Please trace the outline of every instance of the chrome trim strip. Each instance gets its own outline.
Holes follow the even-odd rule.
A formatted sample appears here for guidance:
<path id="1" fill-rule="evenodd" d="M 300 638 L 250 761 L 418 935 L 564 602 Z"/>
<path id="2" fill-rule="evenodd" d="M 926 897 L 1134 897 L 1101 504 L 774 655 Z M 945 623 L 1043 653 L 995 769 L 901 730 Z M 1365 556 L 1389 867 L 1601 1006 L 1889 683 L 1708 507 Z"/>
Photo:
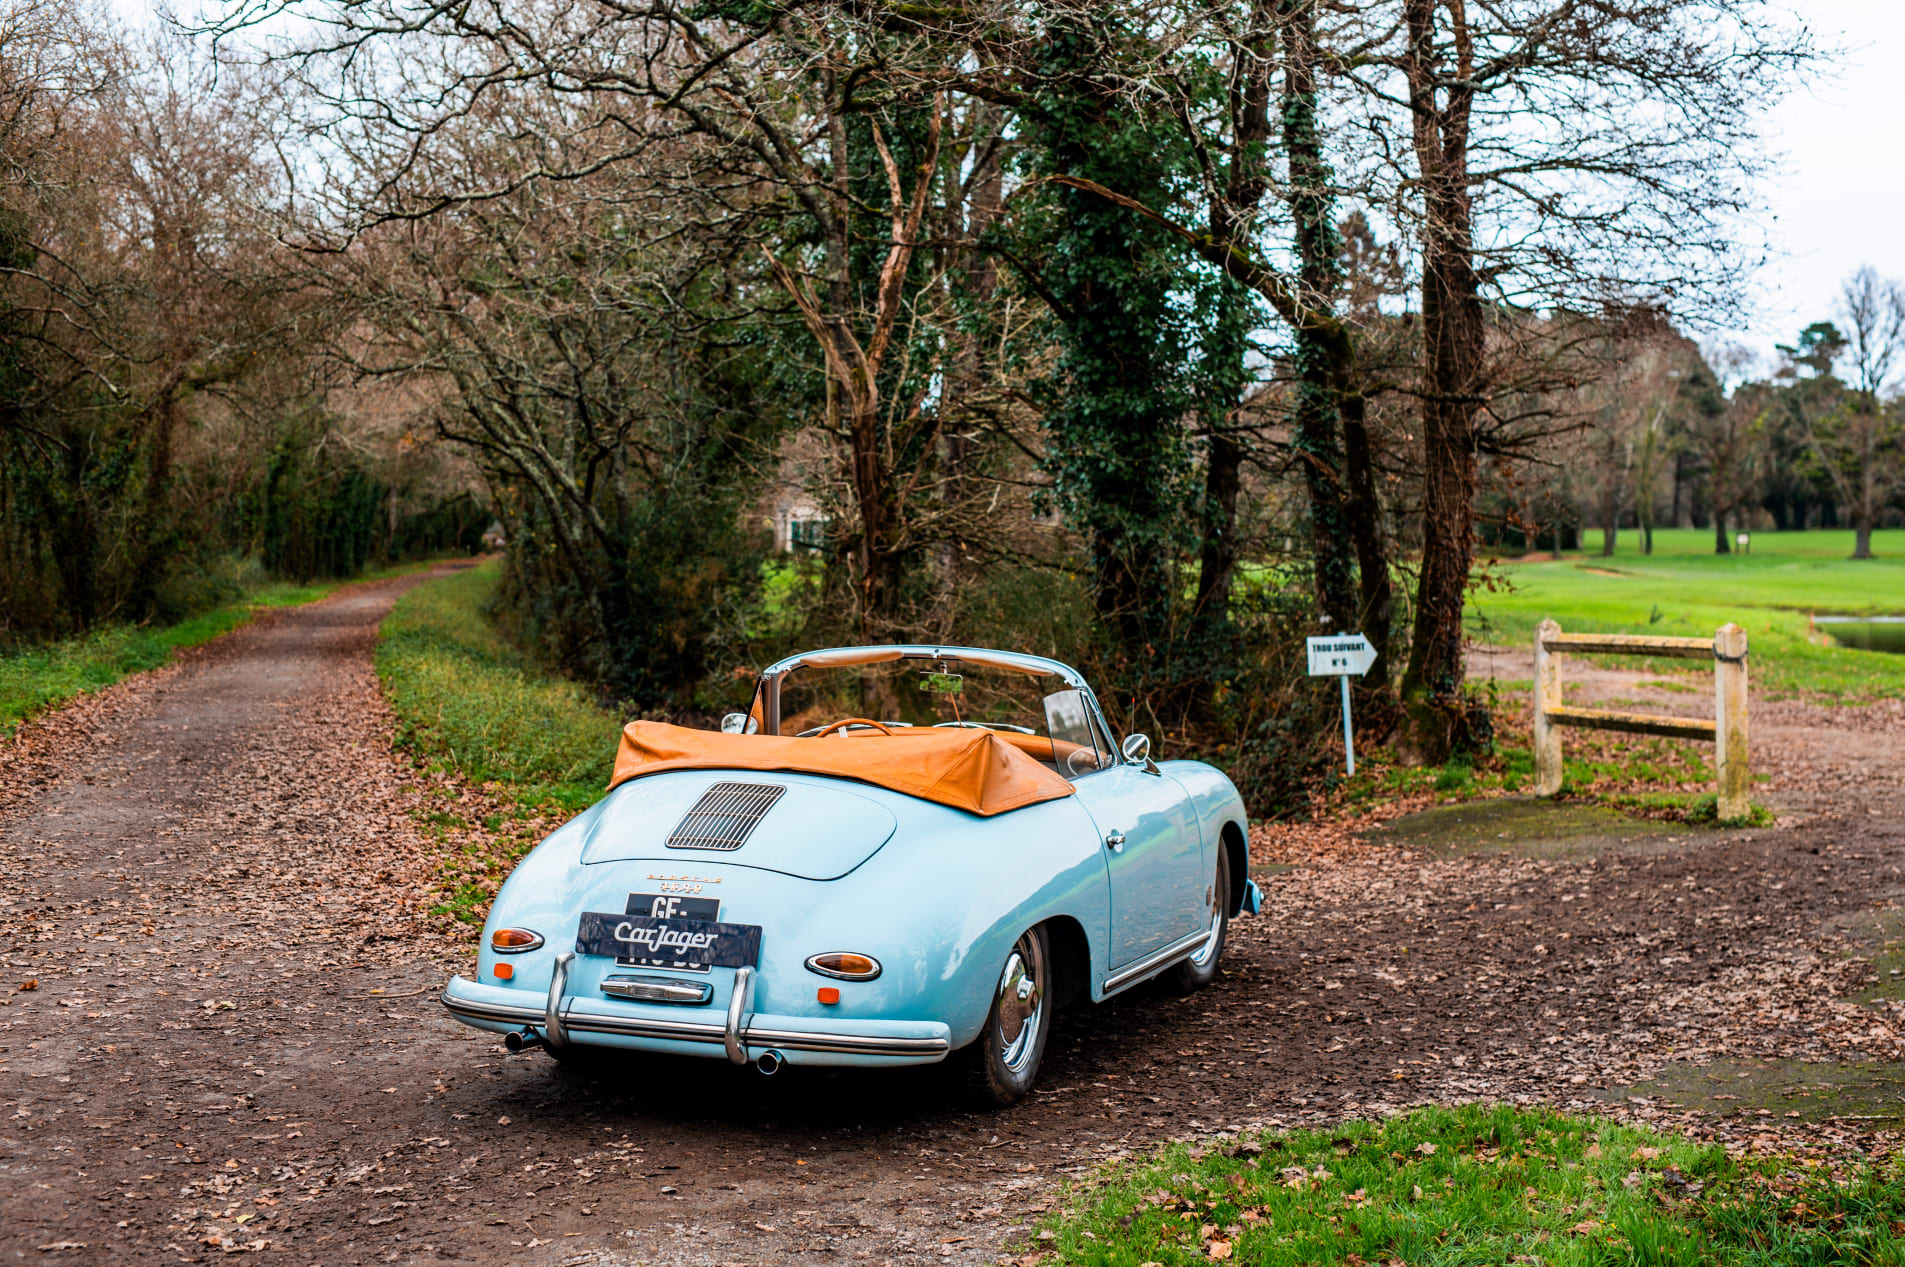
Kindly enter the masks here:
<path id="1" fill-rule="evenodd" d="M 915 1038 L 820 1034 L 811 1032 L 751 1029 L 744 1034 L 749 1043 L 805 1051 L 884 1055 L 929 1055 L 947 1052 L 951 1046 L 949 1040 L 933 1037 Z"/>
<path id="2" fill-rule="evenodd" d="M 514 1024 L 520 1023 L 529 1024 L 545 1021 L 544 1009 L 528 1006 L 513 1006 L 455 998 L 446 991 L 441 997 L 441 1002 L 453 1015 L 466 1019 Z"/>
<path id="3" fill-rule="evenodd" d="M 906 658 L 956 661 L 1040 676 L 1058 676 L 1070 686 L 1085 686 L 1082 676 L 1070 666 L 1048 658 L 993 649 L 939 644 L 884 644 L 875 646 L 829 648 L 792 655 L 767 667 L 761 674 L 762 678 L 776 677 L 805 664 L 810 656 L 823 657 L 838 653 L 877 655 L 886 651 L 893 654 L 863 661 L 850 659 L 833 661 L 832 664 L 883 663 Z M 815 663 L 824 666 L 830 662 L 822 658 Z"/>
<path id="4" fill-rule="evenodd" d="M 573 952 L 567 952 L 556 957 L 546 1001 L 544 1016 L 544 1038 L 549 1047 L 559 1049 L 568 1046 L 568 1036 L 560 1012 L 564 996 L 569 965 L 576 957 Z"/>
<path id="5" fill-rule="evenodd" d="M 677 1005 L 703 1005 L 712 998 L 712 983 L 656 976 L 624 975 L 611 975 L 604 978 L 599 987 L 602 993 L 611 997 L 635 1001 Z"/>
<path id="6" fill-rule="evenodd" d="M 736 1037 L 749 1044 L 813 1052 L 908 1057 L 942 1055 L 951 1049 L 950 1041 L 944 1038 L 838 1034 L 793 1030 L 744 1028 Z M 577 1010 L 572 1005 L 562 1018 L 565 1034 L 596 1033 L 627 1037 L 721 1045 L 726 1045 L 726 1026 L 706 1022 L 616 1016 Z M 451 1013 L 461 1018 L 512 1025 L 546 1023 L 546 1011 L 532 1006 L 519 1006 L 455 998 L 446 991 L 441 1000 Z"/>
<path id="7" fill-rule="evenodd" d="M 1104 983 L 1104 992 L 1108 994 L 1171 965 L 1175 961 L 1186 957 L 1200 946 L 1210 934 L 1206 928 L 1170 944 L 1109 976 Z"/>
<path id="8" fill-rule="evenodd" d="M 748 1018 L 744 1016 L 752 982 L 753 968 L 744 966 L 736 969 L 723 1032 L 723 1041 L 728 1059 L 737 1066 L 748 1063 L 744 1035 Z"/>
<path id="9" fill-rule="evenodd" d="M 627 1037 L 648 1038 L 722 1045 L 726 1039 L 724 1025 L 703 1022 L 675 1021 L 653 1018 L 634 1018 L 582 1012 L 571 1010 L 564 1019 L 571 1032 L 608 1034 Z"/>

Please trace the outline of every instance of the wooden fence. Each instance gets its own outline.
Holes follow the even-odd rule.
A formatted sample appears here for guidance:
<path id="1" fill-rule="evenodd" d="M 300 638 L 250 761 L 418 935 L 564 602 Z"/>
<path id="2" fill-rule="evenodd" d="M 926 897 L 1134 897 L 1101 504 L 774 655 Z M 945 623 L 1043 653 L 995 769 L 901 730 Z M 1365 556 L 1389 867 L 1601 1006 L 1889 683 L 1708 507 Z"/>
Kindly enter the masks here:
<path id="1" fill-rule="evenodd" d="M 1715 743 L 1718 780 L 1718 817 L 1724 820 L 1744 818 L 1749 812 L 1747 633 L 1735 623 L 1722 626 L 1711 639 L 1564 633 L 1555 621 L 1544 620 L 1535 636 L 1534 733 L 1538 795 L 1552 795 L 1560 790 L 1563 776 L 1560 728 L 1573 727 L 1692 739 Z M 1573 707 L 1563 704 L 1561 657 L 1563 653 L 1668 657 L 1712 660 L 1715 678 L 1715 714 L 1712 720 Z"/>

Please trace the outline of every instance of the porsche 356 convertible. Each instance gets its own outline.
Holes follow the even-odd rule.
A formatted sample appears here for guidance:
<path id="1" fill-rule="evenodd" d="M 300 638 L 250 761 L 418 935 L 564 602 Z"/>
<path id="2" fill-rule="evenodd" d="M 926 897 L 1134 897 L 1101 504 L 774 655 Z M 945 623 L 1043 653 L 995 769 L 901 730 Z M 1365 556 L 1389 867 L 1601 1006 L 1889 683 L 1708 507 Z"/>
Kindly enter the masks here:
<path id="1" fill-rule="evenodd" d="M 784 1063 L 871 1066 L 964 1060 L 980 1097 L 1011 1104 L 1032 1087 L 1058 1009 L 1081 997 L 1097 1002 L 1155 978 L 1183 992 L 1215 978 L 1230 919 L 1259 905 L 1247 868 L 1247 819 L 1238 793 L 1222 772 L 1196 761 L 1154 761 L 1146 735 L 1115 741 L 1094 693 L 1077 671 L 1053 660 L 993 650 L 912 645 L 821 650 L 787 658 L 761 673 L 748 713 L 729 714 L 719 733 L 639 721 L 626 726 L 607 796 L 541 842 L 500 888 L 484 928 L 475 978 L 454 976 L 441 998 L 457 1019 L 567 1061 L 618 1048 L 721 1057 L 772 1073 Z"/>

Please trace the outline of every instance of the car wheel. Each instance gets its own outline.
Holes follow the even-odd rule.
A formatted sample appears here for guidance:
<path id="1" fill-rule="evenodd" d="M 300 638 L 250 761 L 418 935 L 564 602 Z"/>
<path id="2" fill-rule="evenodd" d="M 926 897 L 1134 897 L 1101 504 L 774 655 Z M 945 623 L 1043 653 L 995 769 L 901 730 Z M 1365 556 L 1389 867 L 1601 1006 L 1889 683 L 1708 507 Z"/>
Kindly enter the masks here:
<path id="1" fill-rule="evenodd" d="M 1008 955 L 995 986 L 994 997 L 979 1037 L 962 1053 L 968 1064 L 968 1082 L 975 1098 L 983 1104 L 1006 1106 L 1022 1100 L 1033 1084 L 1046 1046 L 1054 1010 L 1049 994 L 1052 965 L 1049 940 L 1042 925 L 1021 935 Z"/>
<path id="2" fill-rule="evenodd" d="M 1189 994 L 1210 984 L 1216 977 L 1227 934 L 1229 915 L 1229 870 L 1226 859 L 1220 857 L 1212 885 L 1208 891 L 1210 924 L 1206 939 L 1191 956 L 1174 967 L 1165 977 L 1167 985 L 1179 993 Z"/>

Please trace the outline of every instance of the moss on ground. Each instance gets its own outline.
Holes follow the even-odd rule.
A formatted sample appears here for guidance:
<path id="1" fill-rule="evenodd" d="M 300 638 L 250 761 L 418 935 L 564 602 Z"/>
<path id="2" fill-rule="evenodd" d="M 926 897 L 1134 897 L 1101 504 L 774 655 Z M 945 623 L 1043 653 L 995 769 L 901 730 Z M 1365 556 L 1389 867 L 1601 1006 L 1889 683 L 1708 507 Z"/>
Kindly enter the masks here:
<path id="1" fill-rule="evenodd" d="M 1905 1065 L 1879 1061 L 1810 1061 L 1788 1058 L 1763 1060 L 1729 1059 L 1703 1063 L 1674 1063 L 1649 1080 L 1605 1093 L 1608 1100 L 1620 1101 L 1637 1096 L 1718 1116 L 1802 1120 L 1848 1119 L 1879 1127 L 1905 1127 Z"/>
<path id="2" fill-rule="evenodd" d="M 1201 1148 L 1179 1144 L 1078 1181 L 1032 1235 L 1035 1253 L 1016 1261 L 1101 1267 L 1184 1267 L 1224 1260 L 1274 1267 L 1554 1263 L 1555 1267 L 1835 1264 L 1905 1264 L 1905 1183 L 1894 1165 L 1835 1175 L 1784 1161 L 1731 1159 L 1721 1148 L 1594 1118 L 1502 1106 L 1471 1106 L 1421 1109 L 1377 1122 L 1352 1122 L 1333 1130 L 1273 1133 Z"/>
<path id="3" fill-rule="evenodd" d="M 1682 823 L 1634 818 L 1615 809 L 1585 803 L 1514 797 L 1497 798 L 1438 806 L 1392 820 L 1363 834 L 1368 841 L 1420 849 L 1438 855 L 1505 853 L 1541 857 L 1586 857 L 1617 848 L 1662 846 L 1688 838 L 1691 831 Z"/>

